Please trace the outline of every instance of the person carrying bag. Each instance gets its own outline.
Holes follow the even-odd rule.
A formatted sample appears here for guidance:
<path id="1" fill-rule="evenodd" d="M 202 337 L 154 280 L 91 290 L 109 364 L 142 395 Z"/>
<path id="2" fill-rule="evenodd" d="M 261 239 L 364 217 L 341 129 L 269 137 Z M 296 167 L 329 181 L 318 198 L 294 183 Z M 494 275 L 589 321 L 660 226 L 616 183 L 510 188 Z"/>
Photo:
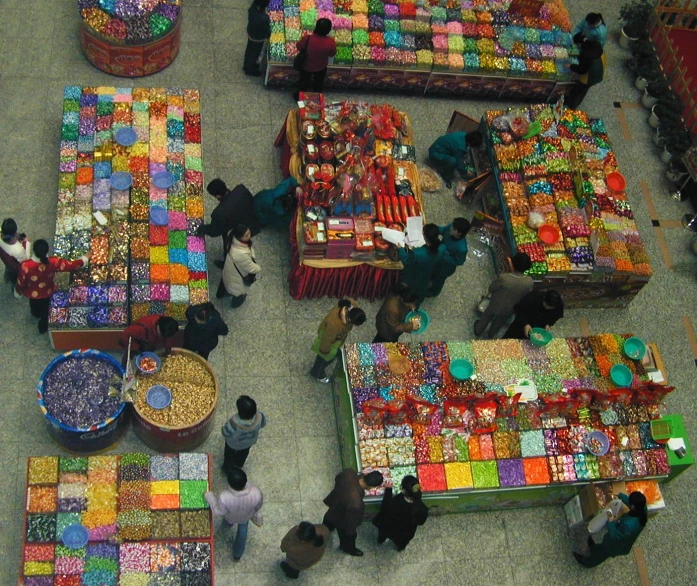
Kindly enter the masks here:
<path id="1" fill-rule="evenodd" d="M 232 232 L 225 261 L 221 283 L 217 297 L 232 296 L 231 307 L 236 308 L 241 306 L 246 299 L 249 289 L 255 281 L 261 268 L 257 263 L 252 245 L 250 228 L 239 223 Z"/>

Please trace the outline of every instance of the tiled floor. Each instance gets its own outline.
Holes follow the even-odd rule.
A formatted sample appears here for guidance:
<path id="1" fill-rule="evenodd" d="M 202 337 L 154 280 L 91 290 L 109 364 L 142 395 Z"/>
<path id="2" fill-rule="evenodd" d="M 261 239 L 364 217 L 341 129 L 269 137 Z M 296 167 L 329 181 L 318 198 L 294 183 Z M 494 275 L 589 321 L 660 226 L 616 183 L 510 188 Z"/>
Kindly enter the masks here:
<path id="1" fill-rule="evenodd" d="M 118 80 L 96 70 L 84 60 L 78 45 L 76 3 L 72 0 L 0 0 L 0 138 L 1 215 L 14 217 L 31 238 L 51 238 L 54 231 L 62 90 L 65 85 L 116 85 L 197 87 L 202 93 L 204 165 L 207 179 L 220 176 L 231 184 L 243 182 L 253 191 L 274 185 L 280 177 L 272 142 L 292 102 L 289 92 L 269 91 L 241 73 L 247 4 L 239 0 L 185 0 L 182 51 L 174 64 L 162 73 L 140 80 Z M 230 537 L 221 527 L 217 533 L 216 575 L 220 586 L 284 583 L 285 579 L 278 568 L 280 539 L 286 530 L 301 519 L 320 520 L 324 511 L 322 500 L 340 466 L 331 399 L 326 388 L 305 376 L 312 360 L 310 346 L 318 323 L 334 300 L 295 301 L 289 297 L 286 284 L 289 256 L 286 235 L 265 231 L 255 244 L 264 273 L 241 309 L 221 308 L 232 332 L 213 354 L 212 362 L 224 389 L 217 423 L 221 424 L 241 392 L 254 396 L 270 420 L 248 462 L 249 477 L 266 493 L 264 528 L 251 528 L 247 552 L 239 565 L 231 562 Z M 300 583 L 459 584 L 531 585 L 640 584 L 634 557 L 615 559 L 594 570 L 581 570 L 572 558 L 561 507 L 431 518 L 404 554 L 375 545 L 375 532 L 369 523 L 360 528 L 359 545 L 367 554 L 359 560 L 330 551 L 319 565 L 301 576 Z M 671 262 L 667 264 L 650 219 L 676 220 L 689 209 L 667 197 L 672 188 L 665 180 L 642 109 L 622 108 L 632 139 L 625 140 L 613 102 L 636 103 L 639 96 L 623 63 L 627 56 L 617 45 L 619 0 L 602 4 L 612 34 L 607 46 L 609 66 L 604 83 L 592 89 L 583 105 L 588 112 L 605 119 L 655 271 L 653 279 L 626 311 L 570 311 L 556 329 L 559 335 L 579 335 L 584 315 L 592 332 L 629 330 L 660 345 L 675 392 L 667 400 L 669 411 L 683 413 L 693 439 L 697 439 L 697 401 L 690 397 L 697 383 L 694 356 L 681 318 L 697 321 L 695 260 L 689 249 L 692 237 L 680 228 L 662 230 Z M 1 393 L 0 424 L 2 471 L 0 478 L 0 585 L 16 584 L 20 552 L 26 456 L 59 452 L 44 432 L 34 392 L 39 374 L 54 354 L 45 336 L 39 336 L 24 301 L 15 301 L 4 286 L 0 308 Z M 638 543 L 644 548 L 651 584 L 665 586 L 695 584 L 697 573 L 697 470 L 693 469 L 663 488 L 669 508 L 649 524 Z M 441 296 L 426 305 L 434 317 L 429 339 L 470 338 L 476 300 L 492 277 L 491 260 L 471 255 L 464 268 L 448 281 Z M 445 128 L 454 108 L 475 116 L 502 103 L 385 95 L 360 95 L 367 100 L 387 100 L 412 116 L 419 157 Z M 472 215 L 448 193 L 426 195 L 428 219 L 442 224 L 457 215 Z M 365 304 L 370 321 L 350 336 L 354 340 L 370 341 L 377 304 Z M 585 0 L 569 3 L 574 21 L 599 5 Z M 202 448 L 221 458 L 222 438 L 215 432 Z M 118 447 L 119 452 L 144 449 L 131 433 Z M 646 181 L 656 211 L 651 216 L 639 184 Z M 219 254 L 217 239 L 210 245 L 213 258 Z M 215 487 L 223 488 L 223 478 L 216 472 Z M 211 268 L 211 281 L 217 282 L 219 271 Z"/>

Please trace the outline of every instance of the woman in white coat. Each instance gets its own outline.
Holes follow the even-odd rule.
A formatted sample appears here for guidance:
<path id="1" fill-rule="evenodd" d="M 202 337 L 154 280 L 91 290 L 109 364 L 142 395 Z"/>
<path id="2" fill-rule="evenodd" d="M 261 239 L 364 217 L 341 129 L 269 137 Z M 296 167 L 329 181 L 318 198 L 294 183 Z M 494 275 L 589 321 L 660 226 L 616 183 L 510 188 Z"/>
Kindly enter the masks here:
<path id="1" fill-rule="evenodd" d="M 235 308 L 241 306 L 244 302 L 250 287 L 254 282 L 261 268 L 256 262 L 252 245 L 250 228 L 239 223 L 230 233 L 231 243 L 226 255 L 222 278 L 225 292 L 232 297 L 231 307 Z"/>

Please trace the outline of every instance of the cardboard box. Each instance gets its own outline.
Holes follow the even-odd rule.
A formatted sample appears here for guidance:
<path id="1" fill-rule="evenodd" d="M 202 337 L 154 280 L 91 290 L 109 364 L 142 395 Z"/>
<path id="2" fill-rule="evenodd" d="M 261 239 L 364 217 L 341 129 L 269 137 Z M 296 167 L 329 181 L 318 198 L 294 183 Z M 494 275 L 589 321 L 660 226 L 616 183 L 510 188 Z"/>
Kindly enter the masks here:
<path id="1" fill-rule="evenodd" d="M 626 493 L 626 484 L 621 480 L 616 482 L 600 483 L 591 483 L 581 489 L 579 495 L 582 516 L 584 521 L 588 521 L 594 517 L 600 510 L 606 506 L 610 499 L 608 494 L 615 493 Z M 596 486 L 601 487 L 604 493 L 608 495 L 607 502 L 599 502 L 596 492 Z"/>

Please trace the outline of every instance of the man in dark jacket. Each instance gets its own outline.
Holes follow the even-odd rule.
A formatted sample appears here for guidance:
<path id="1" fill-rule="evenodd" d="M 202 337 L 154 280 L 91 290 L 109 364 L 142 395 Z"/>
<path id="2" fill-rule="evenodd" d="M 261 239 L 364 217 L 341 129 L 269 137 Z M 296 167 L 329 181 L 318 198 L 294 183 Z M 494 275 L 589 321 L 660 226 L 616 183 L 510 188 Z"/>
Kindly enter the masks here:
<path id="1" fill-rule="evenodd" d="M 238 224 L 243 224 L 251 230 L 252 236 L 258 235 L 260 228 L 260 224 L 254 206 L 254 199 L 252 193 L 242 184 L 238 185 L 230 192 L 222 179 L 214 179 L 207 186 L 208 193 L 217 199 L 221 203 L 212 211 L 210 223 L 202 225 L 197 229 L 196 234 L 214 237 L 221 236 L 223 240 L 223 255 L 226 248 L 226 236 Z M 222 269 L 224 265 L 224 259 L 220 261 L 215 261 L 215 265 Z"/>
<path id="2" fill-rule="evenodd" d="M 562 298 L 557 291 L 552 290 L 545 291 L 532 291 L 527 294 L 514 306 L 515 316 L 514 320 L 504 335 L 503 338 L 528 339 L 532 328 L 543 328 L 549 330 L 564 314 L 564 306 Z"/>
<path id="3" fill-rule="evenodd" d="M 229 331 L 228 327 L 211 302 L 202 304 L 189 306 L 186 311 L 185 315 L 187 320 L 187 324 L 184 331 L 184 348 L 198 354 L 207 360 L 211 351 L 217 347 L 219 341 L 218 337 L 227 335 Z"/>
<path id="4" fill-rule="evenodd" d="M 255 76 L 257 77 L 262 75 L 262 71 L 258 67 L 257 61 L 264 46 L 264 41 L 271 37 L 270 19 L 266 11 L 270 0 L 254 0 L 248 11 L 248 24 L 247 28 L 248 40 L 245 52 L 243 70 L 246 75 Z"/>
<path id="5" fill-rule="evenodd" d="M 580 75 L 580 78 L 576 85 L 567 97 L 565 101 L 566 106 L 571 109 L 576 109 L 580 106 L 588 91 L 592 86 L 602 82 L 604 75 L 605 59 L 602 46 L 599 42 L 588 39 L 583 39 L 580 49 L 579 60 L 578 65 L 571 65 L 570 70 Z"/>
<path id="6" fill-rule="evenodd" d="M 323 523 L 331 532 L 336 528 L 340 542 L 339 548 L 346 553 L 353 556 L 363 556 L 363 552 L 356 547 L 357 530 L 363 519 L 365 490 L 380 486 L 384 480 L 381 472 L 373 471 L 366 475 L 358 474 L 354 469 L 345 469 L 335 477 L 335 487 L 329 495 L 323 501 L 329 508 L 324 517 Z"/>

